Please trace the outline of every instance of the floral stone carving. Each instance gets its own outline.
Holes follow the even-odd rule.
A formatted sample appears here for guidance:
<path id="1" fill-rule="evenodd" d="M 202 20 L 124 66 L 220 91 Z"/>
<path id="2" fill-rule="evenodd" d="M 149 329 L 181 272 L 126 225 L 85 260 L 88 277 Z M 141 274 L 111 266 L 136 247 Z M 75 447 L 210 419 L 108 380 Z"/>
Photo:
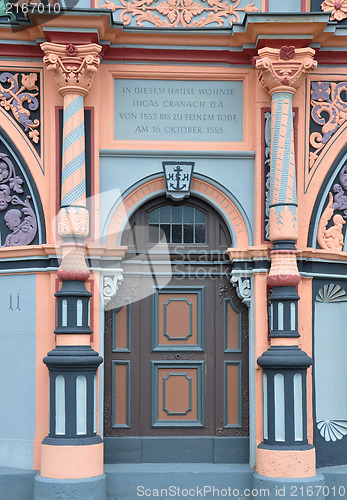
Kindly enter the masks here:
<path id="1" fill-rule="evenodd" d="M 310 153 L 310 157 L 309 161 L 310 167 L 312 167 L 322 149 L 327 143 L 335 132 L 346 122 L 347 116 L 347 103 L 342 97 L 342 93 L 344 94 L 347 90 L 347 82 L 325 82 L 318 81 L 311 83 L 311 116 L 313 121 L 321 128 L 320 132 L 315 131 L 310 134 L 310 145 L 312 149 Z"/>
<path id="2" fill-rule="evenodd" d="M 322 4 L 321 5 L 321 9 L 325 12 L 331 12 L 330 21 L 341 21 L 346 18 L 347 18 L 347 0 L 324 0 Z"/>
<path id="3" fill-rule="evenodd" d="M 297 49 L 293 46 L 284 46 L 279 49 L 276 49 L 267 47 L 263 48 L 258 51 L 259 57 L 255 58 L 255 66 L 258 71 L 259 80 L 262 87 L 271 94 L 277 91 L 288 91 L 294 93 L 300 86 L 309 72 L 317 67 L 317 62 L 313 58 L 315 52 L 311 47 Z"/>
<path id="4" fill-rule="evenodd" d="M 249 12 L 258 12 L 259 8 L 255 6 L 254 0 L 249 1 L 245 6 L 240 5 L 243 0 L 229 0 L 225 1 L 217 0 L 202 0 L 198 1 L 190 0 L 167 0 L 163 1 L 151 0 L 132 0 L 128 2 L 125 0 L 120 0 L 120 4 L 118 5 L 108 0 L 101 7 L 105 9 L 110 9 L 114 12 L 119 12 L 119 21 L 126 25 L 131 23 L 132 18 L 135 18 L 137 26 L 152 25 L 159 27 L 165 27 L 169 28 L 180 27 L 198 28 L 213 24 L 219 26 L 223 26 L 227 18 L 231 27 L 235 23 L 240 23 L 241 19 L 240 15 Z"/>
<path id="5" fill-rule="evenodd" d="M 40 121 L 36 118 L 32 121 L 31 114 L 39 108 L 39 101 L 37 98 L 39 89 L 36 84 L 38 77 L 36 73 L 25 74 L 2 72 L 0 75 L 0 104 L 6 111 L 11 112 L 14 118 L 24 127 L 24 131 L 28 133 L 30 139 L 37 145 L 39 141 L 39 131 Z"/>
<path id="6" fill-rule="evenodd" d="M 62 95 L 74 93 L 85 97 L 89 92 L 96 72 L 100 63 L 99 53 L 101 52 L 102 47 L 96 43 L 82 45 L 66 44 L 68 45 L 46 42 L 40 46 L 45 54 L 43 60 L 47 67 L 48 71 L 54 72 L 57 86 L 60 94 Z"/>
<path id="7" fill-rule="evenodd" d="M 22 185 L 24 181 L 16 174 L 14 166 L 9 157 L 5 154 L 0 153 L 0 210 L 3 211 L 7 210 L 4 216 L 5 223 L 12 233 L 7 235 L 4 245 L 5 247 L 28 245 L 33 241 L 37 232 L 37 220 L 34 212 L 30 204 L 30 195 L 23 201 L 18 195 L 23 193 Z M 10 204 L 12 205 L 22 205 L 22 209 L 11 208 L 8 210 Z M 24 220 L 21 219 L 24 214 Z"/>

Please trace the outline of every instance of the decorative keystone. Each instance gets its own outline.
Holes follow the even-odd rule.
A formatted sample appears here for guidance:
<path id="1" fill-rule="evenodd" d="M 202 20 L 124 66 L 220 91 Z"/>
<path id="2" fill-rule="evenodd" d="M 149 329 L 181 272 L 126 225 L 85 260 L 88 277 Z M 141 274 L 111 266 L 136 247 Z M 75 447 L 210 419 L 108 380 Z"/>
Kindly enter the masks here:
<path id="1" fill-rule="evenodd" d="M 314 70 L 317 66 L 317 62 L 313 58 L 315 51 L 311 48 L 305 48 L 297 49 L 293 46 L 284 46 L 279 49 L 266 47 L 258 51 L 259 56 L 255 62 L 255 66 L 258 71 L 259 79 L 260 83 L 265 90 L 271 94 L 275 92 L 283 91 L 294 93 L 301 85 L 309 71 Z"/>
<path id="2" fill-rule="evenodd" d="M 45 54 L 43 60 L 46 65 L 48 70 L 54 72 L 55 77 L 58 90 L 61 95 L 72 94 L 78 94 L 84 97 L 88 94 L 91 87 L 94 75 L 96 72 L 100 63 L 99 54 L 103 48 L 97 44 L 76 45 L 72 44 L 59 44 L 46 42 L 40 45 L 42 50 Z"/>

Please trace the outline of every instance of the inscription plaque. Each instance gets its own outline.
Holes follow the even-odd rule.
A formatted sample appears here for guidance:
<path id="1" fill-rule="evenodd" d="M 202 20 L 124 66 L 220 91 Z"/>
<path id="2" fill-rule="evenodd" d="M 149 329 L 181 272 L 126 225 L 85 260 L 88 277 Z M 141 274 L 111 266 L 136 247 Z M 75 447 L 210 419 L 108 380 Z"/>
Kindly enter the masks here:
<path id="1" fill-rule="evenodd" d="M 243 81 L 188 81 L 115 79 L 115 140 L 141 140 L 238 142 L 243 140 Z"/>

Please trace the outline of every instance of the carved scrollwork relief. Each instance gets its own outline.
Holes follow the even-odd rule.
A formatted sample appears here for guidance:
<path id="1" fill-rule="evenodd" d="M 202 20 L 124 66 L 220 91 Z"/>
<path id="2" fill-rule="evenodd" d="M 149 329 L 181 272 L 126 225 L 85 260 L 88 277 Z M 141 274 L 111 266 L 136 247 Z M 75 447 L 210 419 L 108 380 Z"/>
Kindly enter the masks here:
<path id="1" fill-rule="evenodd" d="M 37 118 L 32 119 L 33 112 L 37 111 L 39 107 L 39 101 L 38 97 L 39 93 L 38 81 L 38 77 L 37 73 L 18 73 L 2 72 L 0 75 L 0 106 L 8 112 L 11 112 L 15 120 L 21 124 L 31 140 L 35 144 L 39 144 L 40 134 L 39 130 L 40 122 Z"/>
<path id="2" fill-rule="evenodd" d="M 198 28 L 213 24 L 219 26 L 223 26 L 227 18 L 230 26 L 241 21 L 240 15 L 249 12 L 258 12 L 259 8 L 255 6 L 254 0 L 252 0 L 242 7 L 243 0 L 230 0 L 226 1 L 216 0 L 203 0 L 199 1 L 187 0 L 167 0 L 163 1 L 149 0 L 132 0 L 128 2 L 120 0 L 119 4 L 106 0 L 102 8 L 111 10 L 115 12 L 119 11 L 119 20 L 125 25 L 130 25 L 132 18 L 136 18 L 136 22 L 137 26 L 144 26 L 144 23 L 158 27 L 163 27 L 170 28 L 181 27 Z"/>
<path id="3" fill-rule="evenodd" d="M 347 88 L 347 82 L 336 82 L 318 81 L 311 83 L 311 116 L 312 120 L 310 134 L 310 145 L 309 166 L 312 168 L 323 148 L 331 138 L 347 120 L 347 103 L 345 99 Z M 318 126 L 319 130 L 312 130 Z"/>
<path id="4" fill-rule="evenodd" d="M 4 218 L 6 225 L 11 232 L 7 235 L 3 246 L 7 247 L 16 246 L 29 245 L 35 237 L 37 232 L 37 221 L 36 216 L 31 206 L 30 201 L 31 197 L 27 195 L 24 200 L 17 196 L 23 193 L 22 185 L 24 181 L 17 175 L 13 164 L 7 154 L 0 153 L 0 211 L 5 211 Z M 21 210 L 16 208 L 9 208 L 10 205 L 15 206 L 22 206 Z"/>
<path id="5" fill-rule="evenodd" d="M 105 276 L 103 285 L 104 305 L 107 305 L 116 294 L 123 280 L 123 273 L 122 269 L 119 269 L 115 270 L 112 277 L 109 276 Z"/>
<path id="6" fill-rule="evenodd" d="M 251 297 L 252 293 L 251 286 L 252 282 L 251 281 L 251 273 L 246 271 L 232 270 L 230 281 L 232 285 L 236 288 L 237 295 L 242 301 L 244 303 L 248 306 L 250 305 Z"/>

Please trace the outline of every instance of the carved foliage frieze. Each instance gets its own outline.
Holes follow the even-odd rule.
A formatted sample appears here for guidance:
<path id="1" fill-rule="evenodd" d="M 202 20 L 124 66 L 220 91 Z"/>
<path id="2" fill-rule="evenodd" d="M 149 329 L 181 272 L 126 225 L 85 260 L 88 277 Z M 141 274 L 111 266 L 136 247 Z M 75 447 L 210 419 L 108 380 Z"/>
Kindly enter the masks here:
<path id="1" fill-rule="evenodd" d="M 106 0 L 102 8 L 112 10 L 118 18 L 116 19 L 125 25 L 131 25 L 134 18 L 137 26 L 150 26 L 170 28 L 180 27 L 199 28 L 207 26 L 216 27 L 231 26 L 235 23 L 239 23 L 243 21 L 244 14 L 248 12 L 257 12 L 260 10 L 254 3 L 260 3 L 256 0 L 195 0 L 133 0 L 129 1 L 121 0 L 117 2 Z"/>
<path id="2" fill-rule="evenodd" d="M 1 241 L 1 245 L 6 247 L 28 245 L 33 242 L 37 232 L 37 221 L 36 216 L 32 207 L 31 196 L 25 196 L 23 188 L 24 186 L 24 180 L 18 175 L 12 162 L 8 155 L 0 152 L 0 211 L 4 213 L 3 218 L 4 224 L 10 232 L 6 236 L 5 241 Z M 23 207 L 21 208 L 12 208 L 15 206 Z"/>
<path id="3" fill-rule="evenodd" d="M 40 140 L 39 99 L 39 74 L 34 72 L 30 73 L 17 73 L 4 71 L 6 72 L 0 72 L 0 106 L 6 111 L 11 114 L 14 119 L 19 123 L 34 145 L 38 145 Z"/>
<path id="4" fill-rule="evenodd" d="M 347 120 L 347 82 L 315 81 L 311 83 L 310 95 L 311 103 L 311 114 L 310 133 L 309 140 L 310 144 L 309 165 L 310 170 L 314 166 L 324 147 Z"/>

